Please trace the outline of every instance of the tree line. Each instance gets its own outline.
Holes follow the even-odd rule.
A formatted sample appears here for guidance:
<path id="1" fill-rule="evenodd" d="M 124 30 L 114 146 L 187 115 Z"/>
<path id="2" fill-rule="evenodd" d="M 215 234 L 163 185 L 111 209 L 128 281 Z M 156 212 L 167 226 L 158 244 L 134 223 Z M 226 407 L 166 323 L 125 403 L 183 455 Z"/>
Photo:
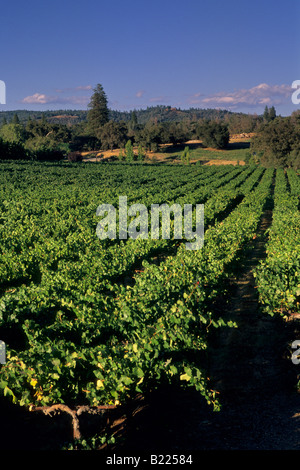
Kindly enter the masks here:
<path id="1" fill-rule="evenodd" d="M 160 122 L 156 120 L 150 120 L 143 124 L 138 121 L 137 111 L 131 111 L 129 121 L 116 121 L 111 118 L 107 97 L 101 84 L 97 84 L 88 107 L 86 120 L 72 126 L 64 124 L 50 122 L 43 113 L 40 119 L 31 119 L 30 115 L 26 123 L 20 121 L 17 113 L 14 114 L 10 122 L 3 120 L 0 130 L 0 159 L 8 159 L 59 160 L 69 155 L 71 160 L 75 161 L 79 159 L 78 152 L 86 151 L 123 149 L 120 159 L 125 158 L 130 162 L 131 156 L 131 146 L 136 146 L 138 150 L 137 158 L 142 161 L 146 151 L 158 151 L 161 144 L 181 144 L 190 139 L 201 138 L 209 146 L 220 148 L 225 148 L 229 139 L 229 133 L 228 126 L 224 123 L 205 119 L 194 121 L 189 120 Z"/>
<path id="2" fill-rule="evenodd" d="M 98 84 L 93 91 L 87 112 L 66 112 L 56 115 L 73 121 L 72 125 L 69 121 L 65 123 L 55 120 L 53 114 L 44 112 L 33 118 L 29 115 L 26 122 L 20 120 L 19 114 L 15 112 L 8 123 L 4 115 L 0 129 L 0 159 L 60 160 L 68 157 L 71 162 L 81 160 L 80 152 L 87 151 L 121 149 L 118 159 L 131 161 L 135 158 L 142 161 L 147 151 L 158 151 L 161 144 L 182 144 L 191 139 L 201 139 L 204 146 L 224 150 L 228 145 L 230 134 L 238 130 L 245 133 L 254 132 L 246 163 L 268 166 L 292 166 L 299 169 L 300 129 L 300 112 L 295 112 L 289 117 L 276 116 L 275 108 L 266 106 L 263 114 L 259 116 L 215 110 L 211 114 L 203 113 L 201 118 L 197 118 L 195 110 L 191 109 L 189 118 L 182 118 L 181 110 L 163 106 L 147 108 L 146 113 L 154 109 L 160 113 L 181 116 L 178 120 L 159 120 L 157 116 L 144 122 L 140 122 L 141 113 L 135 110 L 118 114 L 125 119 L 116 119 L 108 107 L 108 100 L 102 85 Z M 132 146 L 137 146 L 138 154 L 134 155 Z M 189 159 L 188 153 L 185 159 Z"/>
<path id="3" fill-rule="evenodd" d="M 300 110 L 292 112 L 291 116 L 283 117 L 275 117 L 271 119 L 266 119 L 259 128 L 256 134 L 252 139 L 249 153 L 247 163 L 261 164 L 265 167 L 284 168 L 289 168 L 300 169 Z"/>

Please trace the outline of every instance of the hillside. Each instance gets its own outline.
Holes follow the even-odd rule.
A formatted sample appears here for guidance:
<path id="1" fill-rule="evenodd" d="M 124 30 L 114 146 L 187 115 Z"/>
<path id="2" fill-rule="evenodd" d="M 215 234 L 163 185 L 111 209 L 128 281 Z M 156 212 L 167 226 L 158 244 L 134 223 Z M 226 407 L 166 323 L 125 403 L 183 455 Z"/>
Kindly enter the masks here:
<path id="1" fill-rule="evenodd" d="M 251 132 L 260 118 L 259 116 L 231 112 L 227 110 L 215 109 L 190 108 L 185 110 L 168 106 L 155 106 L 144 109 L 134 110 L 138 124 L 144 124 L 149 121 L 162 122 L 180 122 L 185 120 L 194 122 L 201 119 L 216 120 L 224 120 L 230 124 L 236 126 L 234 132 Z M 7 122 L 11 122 L 16 113 L 21 123 L 26 123 L 28 119 L 37 120 L 42 119 L 43 114 L 50 123 L 58 123 L 68 125 L 78 124 L 87 120 L 87 110 L 49 110 L 45 111 L 23 110 L 15 110 L 11 111 L 0 111 L 0 125 L 5 118 Z M 127 122 L 131 120 L 133 111 L 127 111 L 109 110 L 111 120 L 118 122 L 122 121 Z"/>

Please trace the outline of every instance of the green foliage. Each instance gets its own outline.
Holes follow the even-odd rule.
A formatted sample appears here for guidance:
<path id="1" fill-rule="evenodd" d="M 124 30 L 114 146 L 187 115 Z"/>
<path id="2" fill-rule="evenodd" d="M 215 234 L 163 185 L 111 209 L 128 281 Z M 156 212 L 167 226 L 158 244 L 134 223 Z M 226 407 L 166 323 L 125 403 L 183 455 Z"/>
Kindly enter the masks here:
<path id="1" fill-rule="evenodd" d="M 95 88 L 89 104 L 89 110 L 87 116 L 88 125 L 88 129 L 90 133 L 98 138 L 98 133 L 102 126 L 109 121 L 109 117 L 108 102 L 106 94 L 101 84 L 97 84 Z"/>
<path id="2" fill-rule="evenodd" d="M 240 113 L 231 112 L 223 109 L 209 109 L 195 108 L 185 109 L 173 108 L 169 106 L 159 105 L 133 111 L 118 111 L 109 109 L 109 119 L 118 122 L 127 122 L 130 128 L 135 127 L 143 126 L 149 121 L 162 123 L 168 125 L 171 123 L 180 124 L 182 123 L 184 127 L 188 126 L 189 131 L 193 131 L 193 124 L 204 119 L 223 121 L 227 123 L 231 133 L 254 132 L 259 124 L 263 120 L 262 116 Z M 12 122 L 15 114 L 17 113 L 20 123 L 26 125 L 29 117 L 33 120 L 41 120 L 42 116 L 45 116 L 47 122 L 58 125 L 65 125 L 73 127 L 87 122 L 88 110 L 57 110 L 53 111 L 49 110 L 45 111 L 18 110 L 16 111 L 0 111 L 0 120 L 1 124 L 5 122 Z"/>
<path id="3" fill-rule="evenodd" d="M 135 139 L 138 144 L 143 146 L 147 150 L 153 151 L 157 151 L 160 143 L 162 143 L 162 138 L 163 126 L 152 122 L 148 122 L 143 128 L 138 130 L 135 135 Z"/>
<path id="4" fill-rule="evenodd" d="M 220 298 L 227 299 L 226 281 L 240 261 L 241 252 L 255 234 L 266 203 L 271 198 L 272 176 L 276 175 L 274 220 L 269 235 L 267 257 L 257 271 L 256 278 L 261 302 L 271 314 L 296 310 L 299 306 L 300 285 L 299 274 L 299 178 L 293 170 L 284 171 L 253 166 L 195 167 L 189 164 L 183 173 L 181 165 L 158 166 L 111 164 L 81 166 L 64 163 L 32 163 L 2 162 L 0 177 L 0 322 L 1 338 L 6 344 L 7 362 L 0 367 L 0 388 L 5 396 L 20 406 L 45 405 L 64 403 L 72 407 L 79 405 L 97 406 L 107 404 L 119 405 L 162 384 L 172 383 L 195 388 L 212 408 L 218 411 L 220 404 L 209 382 L 207 366 L 211 334 L 215 329 L 236 326 L 231 320 L 224 320 L 222 311 L 214 308 Z M 117 205 L 119 194 L 126 194 L 131 202 L 141 202 L 149 208 L 152 204 L 165 202 L 183 204 L 205 203 L 205 243 L 203 248 L 195 251 L 186 249 L 185 242 L 172 239 L 100 240 L 96 237 L 97 206 L 102 203 Z M 91 448 L 110 441 L 108 435 L 77 443 L 80 448 Z M 165 255 L 159 264 L 153 263 L 153 256 Z M 132 143 L 128 140 L 126 151 L 132 151 Z M 4 146 L 16 145 L 0 141 Z M 135 268 L 142 264 L 141 273 Z M 134 282 L 126 283 L 128 276 Z"/>
<path id="5" fill-rule="evenodd" d="M 182 163 L 189 164 L 190 162 L 190 153 L 189 146 L 185 146 L 183 153 L 182 151 L 181 159 Z"/>
<path id="6" fill-rule="evenodd" d="M 257 134 L 252 140 L 251 147 L 251 151 L 258 157 L 261 164 L 266 167 L 284 168 L 289 166 L 298 167 L 299 154 L 300 148 L 300 135 L 297 126 L 291 117 L 287 118 L 281 118 L 279 117 L 262 125 Z"/>
<path id="7" fill-rule="evenodd" d="M 267 107 L 269 106 L 265 106 L 264 112 L 263 114 L 263 118 L 265 122 L 269 122 L 275 119 L 276 117 L 276 111 L 274 106 L 273 106 L 269 108 Z"/>
<path id="8" fill-rule="evenodd" d="M 300 239 L 300 214 L 298 209 L 299 201 L 300 187 L 299 178 L 293 170 L 289 169 L 286 176 L 283 169 L 279 168 L 276 172 L 273 218 L 272 226 L 269 230 L 269 237 L 267 245 L 267 256 L 265 260 L 261 261 L 255 272 L 256 282 L 259 294 L 259 299 L 263 309 L 267 314 L 286 316 L 299 311 L 300 301 L 300 255 L 299 251 Z M 288 191 L 288 183 L 291 187 Z"/>
<path id="9" fill-rule="evenodd" d="M 15 123 L 10 123 L 12 124 L 7 124 L 2 126 L 0 129 L 0 138 L 7 142 L 16 144 L 21 145 L 19 144 L 24 144 L 25 141 L 27 136 L 24 128 L 21 124 Z"/>
<path id="10" fill-rule="evenodd" d="M 235 326 L 213 310 L 215 300 L 226 293 L 224 281 L 229 274 L 229 266 L 239 258 L 239 251 L 253 236 L 269 192 L 273 173 L 262 168 L 208 167 L 187 167 L 185 173 L 180 166 L 152 167 L 110 164 L 81 167 L 64 164 L 40 164 L 34 162 L 27 166 L 15 163 L 3 164 L 8 171 L 0 174 L 6 183 L 0 185 L 0 222 L 2 248 L 0 255 L 0 284 L 2 288 L 0 302 L 0 326 L 7 349 L 7 362 L 0 368 L 0 386 L 6 396 L 22 406 L 64 403 L 70 406 L 85 405 L 91 406 L 124 403 L 139 393 L 145 393 L 162 383 L 177 383 L 184 387 L 194 387 L 214 409 L 219 409 L 219 403 L 207 380 L 206 363 L 201 353 L 207 351 L 211 329 Z M 174 240 L 99 240 L 95 235 L 97 222 L 96 209 L 100 202 L 117 204 L 119 194 L 127 194 L 132 201 L 142 201 L 146 206 L 167 201 L 181 204 L 205 201 L 207 209 L 205 213 L 206 241 L 203 250 L 187 251 L 183 239 L 174 254 Z M 158 265 L 148 261 L 159 252 L 171 254 Z M 131 286 L 123 283 L 127 274 L 133 275 L 135 282 Z M 143 272 L 135 273 L 136 265 L 143 263 Z M 217 220 L 226 211 L 231 214 L 221 222 Z"/>
<path id="11" fill-rule="evenodd" d="M 120 148 L 118 156 L 118 159 L 120 162 L 124 160 L 124 152 L 122 148 Z"/>
<path id="12" fill-rule="evenodd" d="M 198 136 L 203 142 L 203 146 L 210 147 L 218 149 L 224 149 L 227 147 L 229 140 L 229 134 L 228 127 L 224 123 L 220 123 L 212 121 L 205 121 L 198 126 Z"/>
<path id="13" fill-rule="evenodd" d="M 166 143 L 179 144 L 186 142 L 191 136 L 192 130 L 192 126 L 185 122 L 165 122 L 162 128 L 161 139 L 162 143 Z"/>
<path id="14" fill-rule="evenodd" d="M 145 152 L 141 144 L 139 144 L 138 147 L 137 160 L 140 162 L 144 161 L 145 157 Z"/>
<path id="15" fill-rule="evenodd" d="M 45 145 L 42 145 L 36 149 L 33 153 L 33 159 L 41 161 L 56 161 L 63 160 L 64 158 L 64 152 L 56 148 L 52 148 Z"/>
<path id="16" fill-rule="evenodd" d="M 134 158 L 134 154 L 133 147 L 131 141 L 132 140 L 128 140 L 125 146 L 125 158 L 127 162 L 133 162 Z"/>
<path id="17" fill-rule="evenodd" d="M 79 152 L 73 151 L 75 152 L 70 152 L 68 155 L 68 161 L 71 162 L 82 162 L 83 158 L 81 153 Z"/>
<path id="18" fill-rule="evenodd" d="M 3 141 L 4 140 L 0 139 L 0 160 L 29 160 L 31 157 L 30 153 L 25 149 L 23 144 L 19 143 Z"/>
<path id="19" fill-rule="evenodd" d="M 12 124 L 20 124 L 20 121 L 17 113 L 15 113 L 13 117 Z"/>
<path id="20" fill-rule="evenodd" d="M 109 121 L 102 126 L 97 133 L 98 136 L 101 142 L 101 149 L 105 150 L 123 147 L 126 141 L 126 128 L 123 124 L 114 122 L 113 121 Z"/>

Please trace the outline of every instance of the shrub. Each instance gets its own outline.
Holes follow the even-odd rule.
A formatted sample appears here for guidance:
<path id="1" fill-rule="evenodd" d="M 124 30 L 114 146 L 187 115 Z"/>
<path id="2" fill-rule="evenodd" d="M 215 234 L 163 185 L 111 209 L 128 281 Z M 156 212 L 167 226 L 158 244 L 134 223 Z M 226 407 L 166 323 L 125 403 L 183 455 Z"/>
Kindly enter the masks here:
<path id="1" fill-rule="evenodd" d="M 30 154 L 31 153 L 26 150 L 22 144 L 18 143 L 3 141 L 0 137 L 0 160 L 28 160 L 31 158 Z"/>
<path id="2" fill-rule="evenodd" d="M 128 140 L 125 146 L 125 158 L 127 162 L 132 162 L 134 159 L 134 154 L 133 147 L 131 141 L 132 140 Z"/>
<path id="3" fill-rule="evenodd" d="M 219 149 L 225 149 L 228 144 L 230 135 L 229 134 L 228 128 L 226 125 L 212 121 L 213 122 L 206 121 L 198 127 L 198 135 L 200 139 L 202 139 L 204 146 Z"/>
<path id="4" fill-rule="evenodd" d="M 182 163 L 189 164 L 190 162 L 190 153 L 189 146 L 185 146 L 184 150 L 181 156 L 181 159 Z"/>
<path id="5" fill-rule="evenodd" d="M 83 158 L 80 152 L 76 151 L 73 151 L 68 154 L 68 161 L 71 162 L 82 162 Z"/>
<path id="6" fill-rule="evenodd" d="M 41 148 L 37 149 L 34 153 L 35 159 L 39 161 L 59 161 L 63 159 L 64 158 L 64 154 L 61 150 L 49 148 L 42 146 Z"/>

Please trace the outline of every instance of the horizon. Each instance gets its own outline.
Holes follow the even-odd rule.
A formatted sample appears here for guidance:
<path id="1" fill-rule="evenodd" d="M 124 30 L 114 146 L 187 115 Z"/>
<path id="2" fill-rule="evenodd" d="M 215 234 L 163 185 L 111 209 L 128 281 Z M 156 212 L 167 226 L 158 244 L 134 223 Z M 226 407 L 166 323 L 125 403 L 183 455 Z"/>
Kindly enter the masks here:
<path id="1" fill-rule="evenodd" d="M 223 108 L 211 108 L 193 107 L 185 108 L 175 107 L 170 105 L 160 104 L 156 105 L 148 106 L 144 108 L 136 108 L 124 110 L 114 109 L 108 107 L 109 111 L 119 113 L 129 114 L 133 112 L 140 112 L 147 111 L 147 109 L 164 108 L 171 108 L 175 110 L 183 112 L 198 111 L 217 111 L 232 114 L 242 114 L 252 116 L 263 116 L 264 110 L 259 114 L 255 112 L 250 112 L 234 111 Z M 34 109 L 20 108 L 18 109 L 14 109 L 0 110 L 0 116 L 2 112 L 3 113 L 13 113 L 17 114 L 19 112 L 42 113 L 49 113 L 68 112 L 68 113 L 75 112 L 84 112 L 88 113 L 88 108 L 84 109 L 74 108 L 68 108 L 46 109 Z M 296 109 L 290 111 L 291 113 L 298 110 Z M 269 109 L 273 106 L 267 106 Z M 277 113 L 276 116 L 282 116 Z M 286 115 L 285 117 L 290 115 Z"/>
<path id="2" fill-rule="evenodd" d="M 288 8 L 279 0 L 252 1 L 251 5 L 234 0 L 225 3 L 220 0 L 211 1 L 187 0 L 183 3 L 179 0 L 154 0 L 149 5 L 133 0 L 125 4 L 119 0 L 111 2 L 91 0 L 75 2 L 54 0 L 46 11 L 38 0 L 32 0 L 29 6 L 17 0 L 14 4 L 6 3 L 1 8 L 2 23 L 1 32 L 3 44 L 1 77 L 6 86 L 6 104 L 0 105 L 0 111 L 24 110 L 29 111 L 86 110 L 95 85 L 101 83 L 107 95 L 109 108 L 120 112 L 160 105 L 175 107 L 181 109 L 218 109 L 249 114 L 262 114 L 266 105 L 275 107 L 278 115 L 289 115 L 300 107 L 292 103 L 292 83 L 300 77 L 300 67 L 297 48 L 300 37 L 297 21 L 300 11 L 298 0 L 288 0 Z M 11 35 L 12 29 L 14 33 L 13 41 L 7 40 Z"/>

